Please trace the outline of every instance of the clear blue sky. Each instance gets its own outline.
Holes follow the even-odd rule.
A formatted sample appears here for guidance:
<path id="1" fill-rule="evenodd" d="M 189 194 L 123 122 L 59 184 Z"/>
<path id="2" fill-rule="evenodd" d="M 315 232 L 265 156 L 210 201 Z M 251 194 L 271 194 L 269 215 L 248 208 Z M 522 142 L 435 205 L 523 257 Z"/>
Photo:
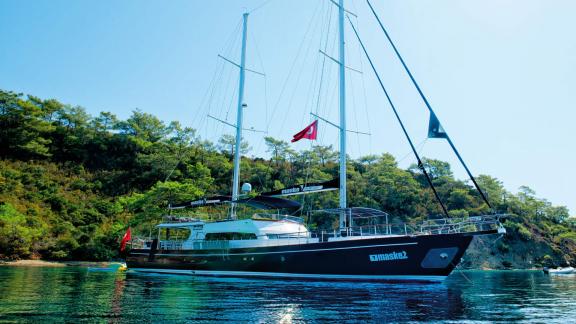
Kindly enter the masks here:
<path id="1" fill-rule="evenodd" d="M 336 66 L 326 60 L 319 105 L 318 86 L 323 57 L 317 51 L 328 38 L 327 52 L 336 57 L 334 21 L 336 13 L 332 11 L 332 28 L 328 30 L 331 3 L 327 0 L 165 1 L 44 1 L 0 0 L 0 88 L 35 95 L 85 107 L 92 115 L 108 110 L 125 119 L 137 107 L 166 121 L 175 120 L 198 129 L 203 137 L 214 140 L 230 129 L 206 118 L 207 113 L 233 122 L 235 118 L 235 89 L 237 80 L 236 69 L 216 57 L 219 53 L 237 61 L 239 56 L 239 24 L 242 12 L 264 5 L 250 14 L 247 66 L 266 73 L 266 79 L 254 74 L 247 75 L 245 126 L 268 130 L 269 135 L 287 140 L 310 120 L 308 113 L 313 110 L 334 121 L 338 121 Z M 407 0 L 373 0 L 377 10 L 450 135 L 474 173 L 492 175 L 503 181 L 508 189 L 515 192 L 520 185 L 527 185 L 555 204 L 568 206 L 575 214 L 576 148 L 574 96 L 576 88 L 576 2 L 568 0 L 443 0 L 429 1 Z M 351 135 L 348 142 L 351 157 L 391 151 L 405 168 L 414 161 L 407 145 L 350 30 L 347 25 L 348 66 L 365 73 L 348 72 L 348 128 L 371 132 L 372 137 Z M 347 0 L 347 7 L 358 14 L 359 30 L 416 143 L 425 140 L 428 114 L 391 51 L 363 0 Z M 428 140 L 423 148 L 423 155 L 450 161 L 457 176 L 465 178 L 444 140 Z M 253 148 L 252 155 L 266 155 L 261 133 L 245 134 Z M 337 145 L 336 130 L 322 122 L 320 143 Z M 309 142 L 293 145 L 297 149 L 308 148 Z"/>

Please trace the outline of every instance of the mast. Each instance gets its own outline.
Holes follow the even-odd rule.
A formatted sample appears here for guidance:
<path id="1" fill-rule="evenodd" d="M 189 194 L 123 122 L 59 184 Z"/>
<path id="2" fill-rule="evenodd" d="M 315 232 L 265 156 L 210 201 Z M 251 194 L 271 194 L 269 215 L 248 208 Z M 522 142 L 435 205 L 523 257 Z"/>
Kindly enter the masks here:
<path id="1" fill-rule="evenodd" d="M 432 117 L 437 118 L 429 102 L 407 66 L 387 31 L 384 27 L 380 19 L 369 0 L 366 0 L 373 14 L 395 53 L 412 82 L 420 96 L 423 101 L 428 109 Z M 464 161 L 459 152 L 456 148 L 447 132 L 444 131 L 445 137 L 457 157 L 467 173 L 472 182 L 484 201 L 491 210 L 492 206 L 488 200 L 486 196 L 479 186 L 475 178 Z"/>
<path id="2" fill-rule="evenodd" d="M 446 217 L 449 218 L 449 215 L 446 208 L 442 202 L 427 171 L 422 162 L 418 153 L 397 111 L 395 106 L 378 73 L 359 35 L 353 23 L 350 21 L 352 28 L 371 67 L 378 81 L 380 86 L 384 93 L 390 106 L 392 109 L 413 152 L 418 162 L 418 166 L 423 173 Z"/>
<path id="3" fill-rule="evenodd" d="M 339 172 L 340 176 L 339 203 L 339 207 L 343 209 L 347 207 L 346 176 L 346 111 L 345 74 L 345 56 L 344 21 L 344 0 L 339 0 L 339 9 L 338 13 L 339 29 L 339 75 L 340 79 L 339 84 L 339 95 L 340 117 L 340 168 Z M 346 213 L 343 211 L 340 215 L 340 228 L 342 229 L 345 225 Z"/>
<path id="4" fill-rule="evenodd" d="M 243 101 L 244 99 L 245 64 L 247 29 L 247 25 L 248 13 L 243 13 L 243 28 L 242 45 L 240 67 L 239 87 L 238 98 L 236 133 L 236 139 L 234 161 L 233 186 L 232 189 L 232 201 L 238 200 L 239 196 L 239 184 L 240 162 L 240 152 L 242 136 L 243 108 L 246 106 Z M 232 219 L 236 219 L 235 204 L 232 202 L 230 218 Z"/>

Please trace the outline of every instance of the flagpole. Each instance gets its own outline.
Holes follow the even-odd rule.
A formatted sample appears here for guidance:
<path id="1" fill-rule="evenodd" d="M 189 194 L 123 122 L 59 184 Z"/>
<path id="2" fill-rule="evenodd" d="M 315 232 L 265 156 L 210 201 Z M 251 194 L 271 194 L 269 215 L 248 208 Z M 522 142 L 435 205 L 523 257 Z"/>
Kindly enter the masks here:
<path id="1" fill-rule="evenodd" d="M 232 201 L 230 215 L 231 220 L 237 218 L 234 201 L 238 200 L 239 196 L 239 183 L 240 161 L 241 157 L 240 155 L 242 135 L 243 111 L 245 104 L 243 103 L 244 95 L 245 67 L 246 46 L 248 13 L 243 13 L 243 27 L 242 46 L 240 68 L 238 100 L 237 114 L 236 133 L 236 139 L 234 159 L 233 188 L 232 186 Z"/>

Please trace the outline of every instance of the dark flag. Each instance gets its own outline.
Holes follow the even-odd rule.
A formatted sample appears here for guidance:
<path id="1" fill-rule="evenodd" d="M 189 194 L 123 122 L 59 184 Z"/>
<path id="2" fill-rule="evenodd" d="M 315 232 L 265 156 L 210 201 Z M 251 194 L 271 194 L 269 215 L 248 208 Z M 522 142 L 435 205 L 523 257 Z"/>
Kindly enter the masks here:
<path id="1" fill-rule="evenodd" d="M 436 116 L 433 112 L 431 112 L 429 124 L 428 134 L 428 138 L 447 138 L 447 135 Z"/>
<path id="2" fill-rule="evenodd" d="M 124 251 L 124 250 L 126 246 L 127 242 L 131 240 L 131 232 L 130 227 L 129 227 L 123 237 L 120 246 L 120 251 Z"/>
<path id="3" fill-rule="evenodd" d="M 317 126 L 318 122 L 316 119 L 314 122 L 309 125 L 301 131 L 294 135 L 293 136 L 292 142 L 294 142 L 299 141 L 299 140 L 304 138 L 312 140 L 315 140 L 317 137 Z"/>

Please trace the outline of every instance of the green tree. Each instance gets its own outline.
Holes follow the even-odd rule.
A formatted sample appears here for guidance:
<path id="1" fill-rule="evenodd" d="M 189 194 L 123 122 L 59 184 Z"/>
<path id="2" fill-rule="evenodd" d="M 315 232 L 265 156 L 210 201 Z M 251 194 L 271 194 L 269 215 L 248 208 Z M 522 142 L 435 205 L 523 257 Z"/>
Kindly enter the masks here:
<path id="1" fill-rule="evenodd" d="M 231 159 L 234 155 L 236 143 L 236 140 L 234 136 L 226 134 L 223 134 L 218 141 L 218 146 L 221 152 L 228 153 Z M 242 139 L 241 144 L 240 154 L 243 155 L 247 154 L 251 149 L 250 145 Z"/>
<path id="2" fill-rule="evenodd" d="M 47 117 L 54 112 L 52 111 L 43 110 L 44 102 L 35 98 L 31 97 L 34 100 L 28 100 L 22 99 L 22 94 L 17 94 L 13 92 L 8 92 L 0 90 L 0 156 L 5 157 L 13 157 L 25 159 L 38 158 L 46 158 L 51 156 L 49 149 L 50 140 L 48 135 L 54 129 Z M 51 110 L 54 102 L 50 101 Z"/>
<path id="3" fill-rule="evenodd" d="M 133 111 L 131 116 L 125 121 L 117 123 L 117 127 L 123 134 L 130 135 L 139 140 L 145 142 L 153 143 L 159 141 L 165 137 L 168 133 L 170 131 L 163 122 L 156 117 L 148 113 L 145 113 L 138 109 Z"/>

